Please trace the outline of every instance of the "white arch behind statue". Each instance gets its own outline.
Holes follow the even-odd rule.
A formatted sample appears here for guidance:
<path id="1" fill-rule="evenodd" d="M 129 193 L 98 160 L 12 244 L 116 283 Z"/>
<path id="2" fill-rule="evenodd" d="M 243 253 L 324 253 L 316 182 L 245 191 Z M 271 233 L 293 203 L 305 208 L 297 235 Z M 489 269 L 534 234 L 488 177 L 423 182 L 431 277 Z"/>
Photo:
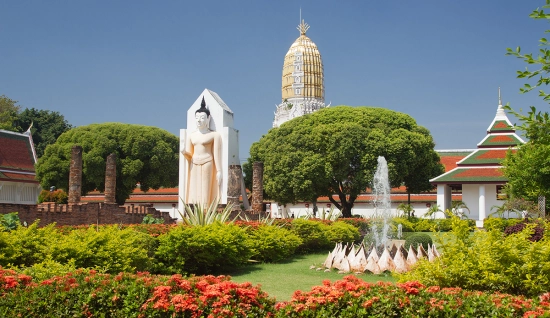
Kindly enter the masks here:
<path id="1" fill-rule="evenodd" d="M 187 110 L 187 129 L 180 129 L 179 175 L 178 195 L 180 199 L 178 201 L 178 208 L 182 213 L 184 209 L 183 203 L 187 201 L 185 196 L 188 177 L 188 163 L 181 152 L 183 149 L 187 135 L 190 134 L 196 130 L 195 115 L 195 111 L 199 109 L 203 96 L 210 113 L 210 130 L 216 131 L 222 136 L 222 180 L 219 191 L 220 195 L 220 204 L 227 204 L 228 200 L 228 189 L 229 169 L 230 165 L 240 165 L 238 135 L 238 130 L 233 128 L 233 112 L 217 94 L 209 89 L 205 89 L 198 97 L 191 107 Z M 243 202 L 246 208 L 248 208 L 248 201 L 246 195 L 243 195 Z"/>

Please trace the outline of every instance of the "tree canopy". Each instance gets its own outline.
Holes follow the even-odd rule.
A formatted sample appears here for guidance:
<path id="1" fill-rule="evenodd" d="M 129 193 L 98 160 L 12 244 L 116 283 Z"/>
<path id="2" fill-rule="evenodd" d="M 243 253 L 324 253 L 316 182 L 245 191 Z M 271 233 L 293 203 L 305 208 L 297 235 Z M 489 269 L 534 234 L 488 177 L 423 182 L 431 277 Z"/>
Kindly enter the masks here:
<path id="1" fill-rule="evenodd" d="M 59 112 L 44 110 L 40 110 L 33 108 L 26 108 L 22 111 L 20 106 L 17 101 L 11 99 L 4 95 L 0 96 L 0 129 L 8 130 L 22 133 L 28 130 L 32 123 L 31 133 L 32 135 L 37 157 L 41 157 L 44 153 L 46 146 L 55 142 L 57 138 L 64 132 L 72 128 L 72 127 Z"/>
<path id="2" fill-rule="evenodd" d="M 264 162 L 264 191 L 274 200 L 282 204 L 293 203 L 300 200 L 315 202 L 319 196 L 328 196 L 331 201 L 342 213 L 344 217 L 351 217 L 351 210 L 358 195 L 371 186 L 377 163 L 378 156 L 384 156 L 388 163 L 390 183 L 393 187 L 404 184 L 412 194 L 432 189 L 429 179 L 438 175 L 444 171 L 434 147 L 433 139 L 427 129 L 417 125 L 413 118 L 405 114 L 381 108 L 365 107 L 336 106 L 320 110 L 311 114 L 299 117 L 285 123 L 278 128 L 272 129 L 257 142 L 252 145 L 248 162 L 260 161 Z M 338 195 L 338 200 L 333 199 L 332 194 Z"/>
<path id="3" fill-rule="evenodd" d="M 104 191 L 106 159 L 111 152 L 116 154 L 117 175 L 116 182 L 116 202 L 122 205 L 139 183 L 141 190 L 157 189 L 164 186 L 169 187 L 177 185 L 178 179 L 178 156 L 179 142 L 176 136 L 160 128 L 138 125 L 115 123 L 105 123 L 76 127 L 62 134 L 55 143 L 46 147 L 44 155 L 39 159 L 36 168 L 37 178 L 44 189 L 53 186 L 68 191 L 69 171 L 72 145 L 79 145 L 83 148 L 82 195 L 94 190 Z"/>
<path id="4" fill-rule="evenodd" d="M 14 120 L 15 121 L 20 110 L 20 106 L 17 105 L 17 101 L 11 99 L 4 95 L 0 95 L 0 129 L 15 131 L 17 130 L 14 124 Z"/>
<path id="5" fill-rule="evenodd" d="M 507 193 L 514 197 L 524 198 L 535 202 L 538 196 L 550 197 L 550 116 L 548 112 L 542 112 L 531 106 L 526 116 L 514 110 L 507 104 L 505 108 L 517 117 L 521 124 L 517 127 L 524 131 L 528 141 L 519 147 L 516 153 L 509 152 L 503 162 L 505 175 L 508 179 Z M 550 50 L 546 38 L 541 38 L 540 42 L 541 48 L 537 57 L 532 54 L 522 54 L 520 46 L 515 49 L 507 48 L 507 55 L 512 55 L 525 61 L 532 69 L 527 68 L 523 71 L 517 71 L 517 77 L 529 80 L 537 78 L 533 83 L 526 83 L 520 89 L 520 93 L 526 93 L 550 83 L 550 78 L 548 74 L 550 70 Z M 550 0 L 546 0 L 546 5 L 533 11 L 529 16 L 534 19 L 550 20 L 550 14 L 543 10 L 550 9 Z M 545 102 L 550 102 L 550 95 L 539 88 L 539 94 Z"/>
<path id="6" fill-rule="evenodd" d="M 32 125 L 31 131 L 37 155 L 37 157 L 42 157 L 45 149 L 47 145 L 53 144 L 62 133 L 72 128 L 72 127 L 59 112 L 44 110 L 40 110 L 33 108 L 27 108 L 18 114 L 14 123 L 19 132 L 24 132 Z"/>

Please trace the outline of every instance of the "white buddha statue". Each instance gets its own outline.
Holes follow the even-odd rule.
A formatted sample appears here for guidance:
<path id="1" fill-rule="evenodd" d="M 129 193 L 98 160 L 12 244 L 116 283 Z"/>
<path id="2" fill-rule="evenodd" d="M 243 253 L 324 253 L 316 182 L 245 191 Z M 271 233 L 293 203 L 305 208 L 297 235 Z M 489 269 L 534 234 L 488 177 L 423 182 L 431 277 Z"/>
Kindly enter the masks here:
<path id="1" fill-rule="evenodd" d="M 182 153 L 189 163 L 187 190 L 185 203 L 207 206 L 213 202 L 219 200 L 220 191 L 220 187 L 222 180 L 222 161 L 221 157 L 222 147 L 222 140 L 221 135 L 217 132 L 209 129 L 210 116 L 210 112 L 207 108 L 203 96 L 201 106 L 195 113 L 195 118 L 197 130 L 187 136 L 184 149 Z"/>

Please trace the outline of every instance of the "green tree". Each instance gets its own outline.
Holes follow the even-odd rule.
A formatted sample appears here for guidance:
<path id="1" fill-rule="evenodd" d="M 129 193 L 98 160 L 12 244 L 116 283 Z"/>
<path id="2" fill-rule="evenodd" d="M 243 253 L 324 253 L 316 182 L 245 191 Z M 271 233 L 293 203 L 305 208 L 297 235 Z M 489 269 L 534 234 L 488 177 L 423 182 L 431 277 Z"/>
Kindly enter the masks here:
<path id="1" fill-rule="evenodd" d="M 156 127 L 117 123 L 106 123 L 77 127 L 62 134 L 55 143 L 46 147 L 44 155 L 39 159 L 36 168 L 37 178 L 40 182 L 42 187 L 46 189 L 53 185 L 68 192 L 69 169 L 72 145 L 79 145 L 83 147 L 82 194 L 96 189 L 104 191 L 106 159 L 109 154 L 115 153 L 117 170 L 116 186 L 116 202 L 122 205 L 139 183 L 141 190 L 157 189 L 163 186 L 175 186 L 178 181 L 178 154 L 179 142 L 176 136 Z"/>
<path id="2" fill-rule="evenodd" d="M 526 116 L 514 110 L 507 104 L 505 108 L 517 117 L 520 122 L 519 129 L 524 131 L 528 140 L 525 144 L 520 146 L 516 152 L 509 151 L 503 163 L 504 168 L 504 175 L 509 179 L 506 192 L 513 197 L 523 198 L 534 201 L 540 196 L 550 197 L 550 116 L 548 112 L 539 111 L 532 105 Z M 529 80 L 536 78 L 534 82 L 525 84 L 520 90 L 521 93 L 526 93 L 550 83 L 550 78 L 548 74 L 550 70 L 550 53 L 549 44 L 546 38 L 541 38 L 540 43 L 541 47 L 538 56 L 533 57 L 533 54 L 522 54 L 520 46 L 515 49 L 507 48 L 507 54 L 521 59 L 536 69 L 517 71 L 517 77 Z M 550 14 L 543 10 L 550 8 L 550 0 L 546 0 L 546 5 L 533 11 L 529 16 L 534 19 L 550 20 Z M 545 101 L 550 103 L 550 95 L 539 88 L 539 95 Z"/>
<path id="3" fill-rule="evenodd" d="M 19 132 L 24 132 L 32 125 L 31 131 L 37 155 L 39 158 L 43 156 L 46 146 L 54 143 L 61 134 L 69 129 L 73 128 L 62 115 L 58 112 L 46 110 L 38 110 L 34 108 L 27 108 L 17 115 L 17 119 L 15 121 L 15 126 L 19 128 Z"/>
<path id="4" fill-rule="evenodd" d="M 405 114 L 381 108 L 338 106 L 324 109 L 311 114 L 296 118 L 276 128 L 272 129 L 257 142 L 252 145 L 248 162 L 260 161 L 264 162 L 264 189 L 271 198 L 282 204 L 293 203 L 299 200 L 304 200 L 314 202 L 320 196 L 328 196 L 330 200 L 342 213 L 343 217 L 351 217 L 351 210 L 358 195 L 370 187 L 377 165 L 377 156 L 384 156 L 388 163 L 390 182 L 393 187 L 404 184 L 414 192 L 424 188 L 418 185 L 428 185 L 428 179 L 443 172 L 443 167 L 439 162 L 439 157 L 433 149 L 434 142 L 427 129 L 417 125 L 413 118 Z M 332 198 L 333 193 L 338 196 L 338 200 Z M 417 180 L 423 177 L 427 180 Z"/>
<path id="5" fill-rule="evenodd" d="M 13 131 L 17 131 L 17 127 L 14 123 L 20 110 L 20 106 L 17 105 L 17 101 L 11 99 L 4 95 L 0 95 L 0 129 L 8 130 Z"/>

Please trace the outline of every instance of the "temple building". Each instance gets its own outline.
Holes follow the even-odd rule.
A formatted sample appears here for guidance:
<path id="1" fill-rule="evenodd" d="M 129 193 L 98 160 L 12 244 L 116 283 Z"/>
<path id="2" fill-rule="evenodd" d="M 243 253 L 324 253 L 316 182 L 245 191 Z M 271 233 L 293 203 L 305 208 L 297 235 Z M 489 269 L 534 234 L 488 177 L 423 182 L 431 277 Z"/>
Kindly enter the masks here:
<path id="1" fill-rule="evenodd" d="M 311 113 L 325 107 L 324 94 L 324 73 L 321 55 L 315 43 L 305 35 L 310 26 L 302 20 L 298 28 L 300 35 L 291 46 L 285 56 L 284 61 L 282 75 L 282 102 L 276 106 L 275 117 L 273 123 L 273 127 L 278 127 L 285 122 L 294 118 Z"/>
<path id="2" fill-rule="evenodd" d="M 456 163 L 456 167 L 429 181 L 437 187 L 437 203 L 441 210 L 451 209 L 453 191 L 459 191 L 462 195 L 462 200 L 469 208 L 468 218 L 475 219 L 478 227 L 483 227 L 483 220 L 490 215 L 492 209 L 503 204 L 505 197 L 502 190 L 508 180 L 504 175 L 501 163 L 508 151 L 516 152 L 518 146 L 526 143 L 516 133 L 514 128 L 503 109 L 499 88 L 499 103 L 496 114 L 487 130 L 487 134 L 477 145 L 477 149 L 473 152 Z"/>
<path id="3" fill-rule="evenodd" d="M 0 204 L 36 204 L 41 188 L 39 183 L 36 179 L 35 166 L 37 158 L 31 133 L 30 128 L 24 133 L 18 133 L 4 130 L 0 130 Z"/>

